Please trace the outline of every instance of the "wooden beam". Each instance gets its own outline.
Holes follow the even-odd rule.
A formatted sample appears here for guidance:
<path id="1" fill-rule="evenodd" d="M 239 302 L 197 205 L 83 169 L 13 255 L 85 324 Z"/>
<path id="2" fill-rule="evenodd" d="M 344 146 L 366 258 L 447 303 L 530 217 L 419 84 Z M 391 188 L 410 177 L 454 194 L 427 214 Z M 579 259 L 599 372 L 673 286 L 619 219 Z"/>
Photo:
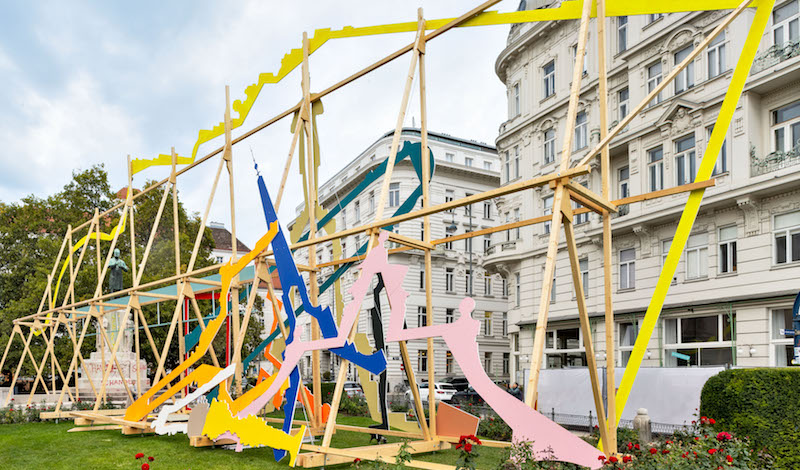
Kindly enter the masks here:
<path id="1" fill-rule="evenodd" d="M 578 103 L 580 92 L 581 79 L 583 74 L 583 70 L 584 58 L 588 36 L 588 31 L 592 2 L 590 1 L 583 1 L 582 12 L 579 29 L 576 55 L 573 66 L 573 71 L 569 101 L 566 120 L 566 130 L 563 145 L 560 166 L 561 171 L 566 170 L 570 165 L 570 157 L 572 153 L 573 135 L 572 130 L 576 121 Z"/>
<path id="2" fill-rule="evenodd" d="M 734 19 L 745 10 L 752 0 L 745 0 L 734 10 L 709 34 L 704 38 L 680 64 L 676 65 L 660 84 L 659 84 L 633 109 L 631 113 L 621 120 L 618 125 L 611 130 L 605 138 L 601 138 L 600 142 L 575 166 L 582 166 L 586 164 L 600 152 L 603 147 L 608 146 L 611 140 L 615 137 L 644 109 L 655 99 L 658 94 L 671 84 L 675 78 L 680 73 L 701 54 L 714 39 L 733 22 Z"/>
<path id="3" fill-rule="evenodd" d="M 390 241 L 405 245 L 409 247 L 424 250 L 431 250 L 435 249 L 435 246 L 429 242 L 417 240 L 410 237 L 399 234 L 400 233 L 390 232 L 388 237 Z"/>
<path id="4" fill-rule="evenodd" d="M 590 201 L 595 205 L 609 212 L 617 212 L 617 207 L 603 196 L 601 196 L 595 193 L 581 185 L 571 181 L 566 184 L 567 189 L 571 192 L 575 193 Z"/>

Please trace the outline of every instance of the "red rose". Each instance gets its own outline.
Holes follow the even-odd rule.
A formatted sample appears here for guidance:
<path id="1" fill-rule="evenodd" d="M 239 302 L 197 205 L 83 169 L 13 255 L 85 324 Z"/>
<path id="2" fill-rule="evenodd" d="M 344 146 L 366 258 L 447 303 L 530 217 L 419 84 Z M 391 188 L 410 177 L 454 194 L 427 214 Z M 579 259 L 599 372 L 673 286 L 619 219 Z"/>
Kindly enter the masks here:
<path id="1" fill-rule="evenodd" d="M 141 470 L 150 470 L 150 465 L 147 463 L 143 463 L 141 467 Z"/>
<path id="2" fill-rule="evenodd" d="M 627 445 L 628 450 L 632 450 L 633 449 L 633 445 L 630 441 Z"/>
<path id="3" fill-rule="evenodd" d="M 471 443 L 467 443 L 464 445 L 464 449 L 467 453 L 471 452 L 472 448 L 472 444 Z"/>
<path id="4" fill-rule="evenodd" d="M 153 460 L 154 462 L 154 457 L 150 456 L 148 456 L 148 460 L 152 462 Z"/>
<path id="5" fill-rule="evenodd" d="M 709 418 L 709 421 L 711 425 L 716 424 L 716 423 L 715 419 L 711 418 Z"/>
<path id="6" fill-rule="evenodd" d="M 718 449 L 712 448 L 708 450 L 708 453 L 712 455 L 718 451 L 716 450 Z"/>
<path id="7" fill-rule="evenodd" d="M 727 455 L 726 458 L 726 460 L 730 463 L 734 462 L 733 461 L 733 457 L 731 455 Z"/>
<path id="8" fill-rule="evenodd" d="M 622 459 L 623 463 L 627 463 L 632 461 L 632 457 L 627 455 L 624 455 Z"/>
<path id="9" fill-rule="evenodd" d="M 613 456 L 610 456 L 608 460 L 609 462 L 613 463 L 617 463 L 618 461 L 617 457 Z"/>
<path id="10" fill-rule="evenodd" d="M 666 455 L 667 454 L 670 452 L 668 449 L 663 449 L 661 452 L 661 453 Z"/>
<path id="11" fill-rule="evenodd" d="M 635 444 L 634 447 L 636 450 L 640 450 L 640 446 L 639 444 Z"/>
<path id="12" fill-rule="evenodd" d="M 140 453 L 135 454 L 135 459 L 140 459 L 144 457 L 144 454 L 140 452 Z"/>
<path id="13" fill-rule="evenodd" d="M 650 448 L 649 452 L 651 453 L 649 454 L 656 454 L 658 452 L 657 449 L 653 448 Z"/>
<path id="14" fill-rule="evenodd" d="M 354 461 L 355 464 L 357 464 L 361 462 L 361 459 L 359 458 L 355 458 Z"/>
<path id="15" fill-rule="evenodd" d="M 730 440 L 732 439 L 732 435 L 730 433 L 726 432 L 720 432 L 716 437 L 718 441 L 723 441 Z"/>
<path id="16" fill-rule="evenodd" d="M 670 440 L 667 440 L 666 443 L 668 445 L 674 443 Z"/>
<path id="17" fill-rule="evenodd" d="M 606 456 L 605 455 L 601 455 L 596 458 L 601 461 L 605 461 L 606 460 Z"/>
<path id="18" fill-rule="evenodd" d="M 697 435 L 696 437 L 695 435 L 694 440 L 699 441 L 700 439 Z"/>

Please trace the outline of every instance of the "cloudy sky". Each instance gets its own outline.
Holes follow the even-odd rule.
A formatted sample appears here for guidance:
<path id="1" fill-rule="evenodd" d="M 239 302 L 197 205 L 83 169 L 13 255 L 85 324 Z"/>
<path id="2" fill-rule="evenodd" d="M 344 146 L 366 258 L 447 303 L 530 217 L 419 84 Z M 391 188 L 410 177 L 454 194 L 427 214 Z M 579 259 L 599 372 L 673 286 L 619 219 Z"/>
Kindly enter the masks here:
<path id="1" fill-rule="evenodd" d="M 454 17 L 475 6 L 478 1 L 424 0 L 396 2 L 346 0 L 342 2 L 207 1 L 159 2 L 6 2 L 0 20 L 0 201 L 11 202 L 32 193 L 43 197 L 58 190 L 69 181 L 72 171 L 103 162 L 116 189 L 126 185 L 126 155 L 148 158 L 175 148 L 180 155 L 189 155 L 199 130 L 220 122 L 224 112 L 224 85 L 231 85 L 231 100 L 243 98 L 245 86 L 256 82 L 259 72 L 277 72 L 284 53 L 301 44 L 302 32 L 328 27 L 365 26 L 416 20 L 416 7 L 424 7 L 426 19 Z M 505 44 L 509 26 L 456 29 L 430 43 L 427 56 L 428 128 L 493 144 L 500 123 L 506 119 L 505 89 L 494 73 L 494 61 Z M 321 181 L 326 180 L 382 134 L 394 128 L 410 56 L 406 56 L 324 99 L 325 112 L 318 120 L 322 150 Z M 290 142 L 290 118 L 234 146 L 237 225 L 241 240 L 251 245 L 264 230 L 252 168 L 253 154 L 271 190 L 275 193 Z M 312 90 L 320 90 L 413 40 L 413 33 L 332 40 L 310 57 Z M 265 85 L 245 124 L 234 132 L 234 136 L 254 127 L 300 100 L 299 68 L 277 85 Z M 216 165 L 208 162 L 179 178 L 180 197 L 191 211 L 202 212 Z M 228 222 L 228 183 L 222 182 L 209 220 Z M 297 184 L 289 185 L 281 211 L 281 218 L 288 223 L 303 196 Z M 141 188 L 146 180 L 167 177 L 169 167 L 153 167 L 135 175 L 134 186 Z M 417 93 L 414 94 L 405 125 L 419 119 Z M 517 1 L 505 0 L 494 9 L 514 11 Z M 200 147 L 201 156 L 222 144 L 218 139 Z M 295 163 L 289 182 L 300 183 Z"/>

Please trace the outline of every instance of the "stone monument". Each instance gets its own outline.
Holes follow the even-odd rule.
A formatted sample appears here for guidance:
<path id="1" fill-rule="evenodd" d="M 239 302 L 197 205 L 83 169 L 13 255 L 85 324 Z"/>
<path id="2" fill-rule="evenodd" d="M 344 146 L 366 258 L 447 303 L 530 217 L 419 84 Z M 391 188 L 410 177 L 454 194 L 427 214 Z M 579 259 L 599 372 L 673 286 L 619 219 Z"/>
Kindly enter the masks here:
<path id="1" fill-rule="evenodd" d="M 111 355 L 111 349 L 121 334 L 121 342 L 116 354 L 116 358 L 122 371 L 121 377 L 116 363 L 112 363 L 107 386 L 107 396 L 109 401 L 116 402 L 123 402 L 127 400 L 127 394 L 122 379 L 123 375 L 128 387 L 135 396 L 137 392 L 136 383 L 137 370 L 135 353 L 133 351 L 133 334 L 134 323 L 132 317 L 133 311 L 129 312 L 127 325 L 124 331 L 120 331 L 125 313 L 125 308 L 104 314 L 102 322 L 102 327 L 105 331 L 109 344 L 106 344 L 100 332 L 100 325 L 98 325 L 96 340 L 96 349 L 85 362 L 88 375 L 91 379 L 91 385 L 85 371 L 81 367 L 78 382 L 79 395 L 84 399 L 93 400 L 95 396 L 92 389 L 92 383 L 99 394 L 105 369 L 112 360 Z M 108 266 L 108 293 L 116 292 L 123 289 L 123 272 L 129 272 L 127 264 L 120 257 L 120 250 L 115 248 L 112 259 Z M 142 386 L 142 392 L 150 388 L 146 361 L 140 359 L 139 364 Z"/>

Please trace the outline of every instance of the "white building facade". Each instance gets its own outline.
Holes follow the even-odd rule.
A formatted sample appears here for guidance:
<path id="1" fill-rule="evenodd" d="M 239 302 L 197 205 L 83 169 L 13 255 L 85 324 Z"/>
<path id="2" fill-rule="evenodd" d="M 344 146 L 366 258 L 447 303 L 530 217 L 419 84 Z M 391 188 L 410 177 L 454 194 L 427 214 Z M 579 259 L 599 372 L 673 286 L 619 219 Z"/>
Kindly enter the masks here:
<path id="1" fill-rule="evenodd" d="M 781 328 L 791 328 L 791 304 L 800 289 L 800 75 L 799 0 L 790 0 L 775 7 L 715 169 L 716 185 L 706 190 L 705 197 L 646 355 L 645 366 L 662 367 L 709 365 L 784 366 L 792 360 L 791 340 L 780 334 Z M 565 124 L 578 31 L 578 20 L 512 26 L 507 45 L 496 60 L 496 73 L 508 88 L 508 120 L 501 125 L 496 147 L 503 163 L 502 185 L 552 172 L 558 168 L 565 131 L 573 133 L 572 161 L 582 158 L 599 142 L 597 41 L 588 43 L 576 126 L 568 129 Z M 612 199 L 656 191 L 693 181 L 755 11 L 747 9 L 610 144 Z M 722 11 L 608 18 L 608 121 L 614 126 L 721 22 L 728 12 Z M 623 207 L 612 222 L 616 365 L 625 367 L 688 195 L 680 194 Z M 508 313 L 512 354 L 511 376 L 519 381 L 529 366 L 549 233 L 548 223 L 521 228 L 518 236 L 494 239 L 485 266 L 509 279 Z M 558 257 L 545 349 L 545 367 L 585 366 L 585 356 L 566 251 L 563 242 Z M 576 235 L 598 363 L 606 365 L 602 265 L 602 223 L 595 214 L 576 216 Z M 498 203 L 500 212 L 525 219 L 552 213 L 552 191 L 546 187 L 508 196 Z M 577 180 L 600 193 L 600 177 L 597 171 Z M 596 37 L 597 23 L 592 19 L 588 37 Z"/>
<path id="2" fill-rule="evenodd" d="M 435 172 L 430 185 L 431 205 L 497 188 L 500 183 L 500 165 L 495 148 L 489 145 L 429 131 L 428 143 L 435 160 Z M 483 266 L 489 238 L 477 237 L 471 241 L 472 261 L 472 297 L 477 301 L 473 317 L 482 321 L 481 333 L 478 338 L 479 351 L 489 376 L 499 381 L 508 380 L 510 368 L 506 292 L 504 280 L 499 274 L 488 274 Z M 469 296 L 470 244 L 466 239 L 438 246 L 432 257 L 432 281 L 434 324 L 451 323 L 458 315 L 458 305 L 465 296 Z M 326 208 L 333 207 L 363 180 L 364 176 L 388 158 L 393 132 L 383 135 L 321 187 L 319 192 L 321 205 Z M 472 205 L 471 223 L 467 207 L 431 216 L 431 240 L 496 226 L 501 221 L 494 201 Z M 390 254 L 389 262 L 410 266 L 403 287 L 409 294 L 405 315 L 408 327 L 425 326 L 426 320 L 424 274 L 424 255 L 420 250 Z M 356 227 L 373 221 L 383 179 L 379 178 L 363 191 L 335 217 L 337 230 Z M 407 159 L 394 166 L 384 217 L 390 217 L 420 184 L 412 164 Z M 443 340 L 437 337 L 434 341 L 434 361 L 437 380 L 463 375 Z M 427 340 L 408 341 L 409 355 L 419 383 L 427 379 Z M 388 343 L 388 380 L 392 389 L 405 382 L 398 343 Z M 375 345 L 369 310 L 375 305 L 370 293 L 362 304 L 357 331 L 367 333 L 371 344 Z M 334 381 L 339 369 L 339 358 L 324 350 L 321 356 L 322 375 Z M 422 239 L 422 219 L 401 223 L 393 231 L 417 239 Z M 364 234 L 342 238 L 343 257 L 352 257 L 367 238 Z M 354 299 L 348 292 L 358 272 L 357 264 L 341 277 L 345 304 Z M 420 143 L 420 129 L 406 128 L 402 133 L 400 150 L 406 142 Z M 333 254 L 330 243 L 317 246 L 317 262 L 331 262 Z M 312 358 L 309 352 L 300 363 L 303 379 L 310 379 Z M 333 287 L 319 296 L 320 305 L 334 306 L 334 291 Z M 303 325 L 304 340 L 310 340 L 309 317 L 301 314 L 297 322 Z M 382 317 L 385 331 L 389 320 L 388 304 L 383 300 Z M 323 281 L 334 272 L 335 267 L 324 267 L 319 274 Z M 356 370 L 351 364 L 347 380 L 357 380 Z M 414 209 L 422 207 L 420 198 Z M 298 257 L 306 257 L 307 253 L 299 253 Z"/>

